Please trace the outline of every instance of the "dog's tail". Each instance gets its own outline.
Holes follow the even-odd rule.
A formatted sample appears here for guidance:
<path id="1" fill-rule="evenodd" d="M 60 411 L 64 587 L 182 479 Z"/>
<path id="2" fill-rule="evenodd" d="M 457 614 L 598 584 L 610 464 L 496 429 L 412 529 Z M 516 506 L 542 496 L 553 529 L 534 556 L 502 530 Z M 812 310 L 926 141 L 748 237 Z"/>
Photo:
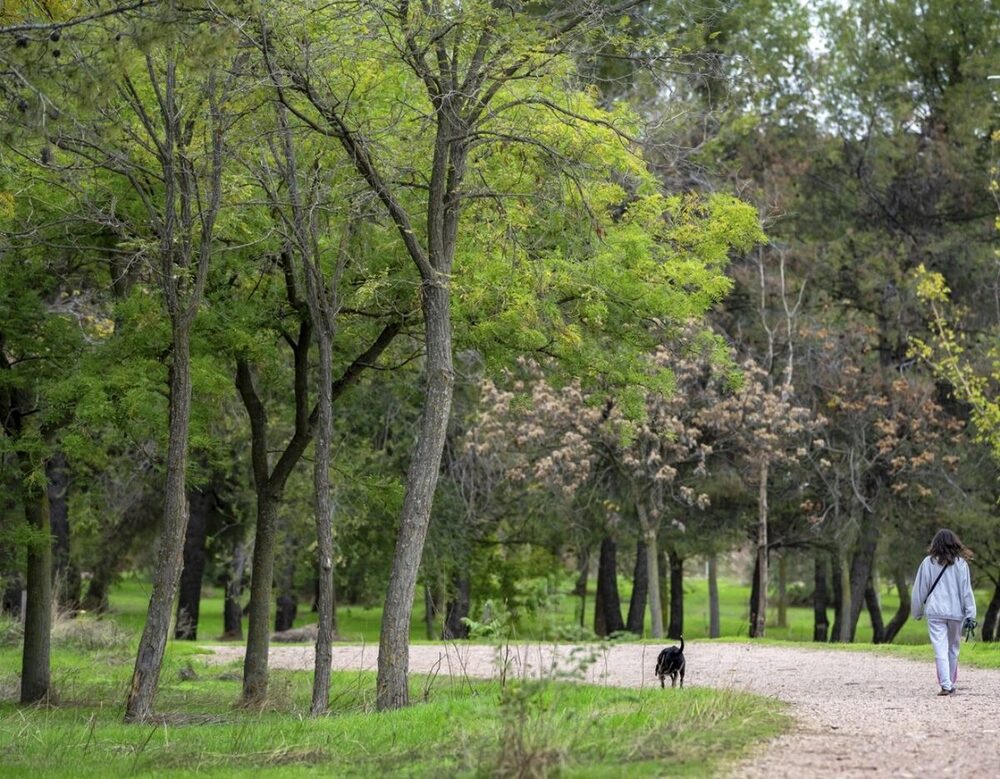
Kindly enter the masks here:
<path id="1" fill-rule="evenodd" d="M 683 652 L 685 644 L 684 643 L 684 639 L 683 635 L 679 635 L 680 643 L 680 651 Z"/>

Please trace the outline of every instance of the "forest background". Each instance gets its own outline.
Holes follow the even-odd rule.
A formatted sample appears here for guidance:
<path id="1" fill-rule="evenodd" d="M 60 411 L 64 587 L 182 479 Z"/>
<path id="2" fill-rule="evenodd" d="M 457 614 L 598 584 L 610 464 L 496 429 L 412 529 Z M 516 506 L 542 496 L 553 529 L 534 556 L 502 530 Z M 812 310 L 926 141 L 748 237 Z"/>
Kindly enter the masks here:
<path id="1" fill-rule="evenodd" d="M 948 524 L 975 550 L 974 578 L 985 605 L 981 638 L 997 639 L 1000 602 L 997 471 L 998 179 L 997 2 L 693 2 L 197 4 L 5 3 L 0 20 L 0 481 L 0 559 L 5 611 L 23 622 L 22 701 L 49 696 L 52 605 L 71 615 L 106 612 L 122 576 L 148 598 L 125 715 L 136 722 L 151 716 L 167 638 L 247 640 L 241 695 L 248 705 L 267 699 L 269 635 L 315 620 L 314 713 L 328 706 L 330 647 L 350 609 L 380 605 L 378 707 L 408 704 L 406 653 L 416 601 L 427 638 L 461 639 L 501 631 L 569 641 L 624 634 L 679 637 L 685 630 L 685 594 L 703 590 L 708 637 L 785 627 L 791 606 L 812 607 L 814 641 L 854 642 L 865 615 L 876 644 L 908 634 L 909 581 L 935 528 Z M 221 624 L 198 634 L 204 587 L 220 593 Z M 719 604 L 743 582 L 750 590 L 734 619 Z"/>

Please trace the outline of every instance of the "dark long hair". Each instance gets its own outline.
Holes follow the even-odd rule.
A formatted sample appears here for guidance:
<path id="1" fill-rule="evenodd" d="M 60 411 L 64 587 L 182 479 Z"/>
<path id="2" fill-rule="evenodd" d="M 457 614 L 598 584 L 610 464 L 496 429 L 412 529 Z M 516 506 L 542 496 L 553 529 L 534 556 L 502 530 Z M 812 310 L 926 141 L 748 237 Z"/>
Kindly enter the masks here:
<path id="1" fill-rule="evenodd" d="M 953 563 L 960 557 L 966 560 L 972 559 L 973 552 L 965 546 L 954 532 L 942 527 L 935 535 L 928 549 L 929 554 L 941 565 L 948 565 Z"/>

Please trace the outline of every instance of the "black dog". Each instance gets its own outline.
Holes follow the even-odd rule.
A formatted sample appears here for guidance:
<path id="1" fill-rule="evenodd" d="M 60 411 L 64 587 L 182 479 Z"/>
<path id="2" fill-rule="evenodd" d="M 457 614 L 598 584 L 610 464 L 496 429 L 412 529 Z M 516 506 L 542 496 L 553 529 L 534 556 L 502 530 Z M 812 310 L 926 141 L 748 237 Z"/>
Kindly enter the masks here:
<path id="1" fill-rule="evenodd" d="M 685 671 L 684 642 L 683 636 L 680 636 L 680 647 L 673 646 L 663 649 L 659 655 L 657 660 L 655 674 L 659 677 L 661 688 L 665 688 L 665 677 L 670 676 L 673 688 L 675 687 L 679 676 L 681 689 L 683 688 Z"/>

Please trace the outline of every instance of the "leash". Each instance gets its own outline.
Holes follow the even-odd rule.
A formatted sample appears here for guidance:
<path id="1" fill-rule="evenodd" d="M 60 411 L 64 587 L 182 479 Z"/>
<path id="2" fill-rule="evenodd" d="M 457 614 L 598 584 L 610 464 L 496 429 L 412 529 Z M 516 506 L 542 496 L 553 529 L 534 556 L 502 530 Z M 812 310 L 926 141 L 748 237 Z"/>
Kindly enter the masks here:
<path id="1" fill-rule="evenodd" d="M 974 638 L 975 630 L 978 624 L 976 620 L 970 617 L 971 618 L 966 618 L 963 624 L 963 629 L 965 633 L 965 641 L 968 642 L 970 638 Z"/>

